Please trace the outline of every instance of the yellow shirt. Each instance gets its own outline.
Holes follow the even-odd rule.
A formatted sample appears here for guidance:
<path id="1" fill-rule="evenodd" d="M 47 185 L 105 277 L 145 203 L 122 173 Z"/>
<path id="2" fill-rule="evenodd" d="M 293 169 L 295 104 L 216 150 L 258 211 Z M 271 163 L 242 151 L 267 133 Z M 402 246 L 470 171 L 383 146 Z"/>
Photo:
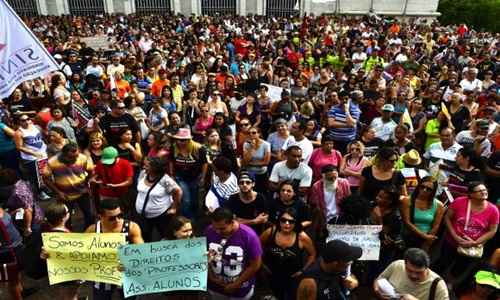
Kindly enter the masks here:
<path id="1" fill-rule="evenodd" d="M 69 200 L 74 200 L 87 193 L 88 193 L 88 188 L 87 179 L 94 168 L 92 161 L 85 155 L 80 153 L 74 164 L 70 165 L 66 165 L 59 160 L 60 155 L 56 155 L 49 159 L 44 174 L 47 177 L 53 176 L 54 183 L 59 190 L 64 193 Z"/>

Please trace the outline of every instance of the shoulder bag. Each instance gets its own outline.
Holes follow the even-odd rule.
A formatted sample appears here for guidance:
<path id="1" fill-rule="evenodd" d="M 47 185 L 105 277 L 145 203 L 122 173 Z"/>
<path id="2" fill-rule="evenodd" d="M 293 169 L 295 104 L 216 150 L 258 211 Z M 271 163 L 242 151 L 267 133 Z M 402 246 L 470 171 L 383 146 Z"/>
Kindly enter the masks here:
<path id="1" fill-rule="evenodd" d="M 483 245 L 476 245 L 478 246 L 467 247 L 467 248 L 460 246 L 457 247 L 457 252 L 461 255 L 473 258 L 481 258 L 483 254 Z M 468 200 L 466 218 L 466 220 L 464 226 L 464 232 L 467 231 L 468 225 L 469 225 L 471 210 L 471 204 L 469 198 Z"/>

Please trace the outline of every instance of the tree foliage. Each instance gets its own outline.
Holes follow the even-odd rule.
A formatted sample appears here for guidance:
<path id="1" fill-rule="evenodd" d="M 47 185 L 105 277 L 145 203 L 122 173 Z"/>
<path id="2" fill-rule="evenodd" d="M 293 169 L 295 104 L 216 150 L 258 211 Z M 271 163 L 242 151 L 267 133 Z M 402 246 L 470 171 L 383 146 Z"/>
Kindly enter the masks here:
<path id="1" fill-rule="evenodd" d="M 471 28 L 493 32 L 500 32 L 500 0 L 441 0 L 439 4 L 438 11 L 442 14 L 439 19 L 442 24 L 455 24 L 464 23 Z"/>

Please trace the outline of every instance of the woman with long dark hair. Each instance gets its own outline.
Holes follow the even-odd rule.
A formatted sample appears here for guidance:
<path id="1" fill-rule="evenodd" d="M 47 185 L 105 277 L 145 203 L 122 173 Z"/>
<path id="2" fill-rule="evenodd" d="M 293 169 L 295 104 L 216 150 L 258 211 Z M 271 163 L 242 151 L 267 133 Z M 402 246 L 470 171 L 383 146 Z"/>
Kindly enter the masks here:
<path id="1" fill-rule="evenodd" d="M 401 211 L 402 217 L 405 225 L 404 230 L 405 243 L 407 247 L 412 247 L 421 248 L 429 252 L 432 245 L 437 239 L 438 231 L 442 221 L 445 210 L 443 205 L 436 197 L 436 193 L 438 185 L 436 181 L 431 176 L 427 176 L 421 179 L 415 190 L 410 197 L 404 197 L 402 202 Z"/>
<path id="2" fill-rule="evenodd" d="M 316 251 L 310 237 L 303 231 L 300 223 L 297 218 L 297 211 L 293 208 L 287 208 L 280 213 L 274 225 L 263 232 L 260 238 L 264 252 L 264 266 L 265 270 L 271 273 L 271 288 L 275 297 L 279 299 L 296 299 L 297 280 L 302 274 L 304 270 L 314 263 L 316 256 Z M 306 258 L 303 264 L 305 254 Z"/>

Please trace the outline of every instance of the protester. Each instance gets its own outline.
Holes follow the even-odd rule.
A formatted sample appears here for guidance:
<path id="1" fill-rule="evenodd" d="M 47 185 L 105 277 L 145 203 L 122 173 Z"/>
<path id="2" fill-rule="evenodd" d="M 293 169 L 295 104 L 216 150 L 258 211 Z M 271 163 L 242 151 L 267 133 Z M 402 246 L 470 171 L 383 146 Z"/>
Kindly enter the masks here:
<path id="1" fill-rule="evenodd" d="M 161 236 L 165 237 L 165 228 L 169 223 L 171 219 L 181 207 L 181 201 L 183 193 L 178 184 L 165 172 L 166 166 L 162 159 L 154 157 L 150 157 L 145 160 L 144 169 L 139 176 L 137 184 L 137 198 L 135 204 L 135 210 L 140 217 L 144 240 L 148 242 L 152 241 L 153 229 L 158 230 Z"/>
<path id="2" fill-rule="evenodd" d="M 355 260 L 358 260 L 362 254 L 362 249 L 358 247 L 354 247 L 340 240 L 333 240 L 327 243 L 320 256 L 308 269 L 304 270 L 304 274 L 298 286 L 297 295 L 297 300 L 318 299 L 329 299 L 344 298 L 348 297 L 349 291 L 358 287 L 359 283 L 355 276 L 351 274 L 349 268 Z"/>
<path id="3" fill-rule="evenodd" d="M 381 299 L 389 299 L 394 297 L 386 293 L 387 282 L 394 289 L 393 293 L 406 300 L 424 299 L 449 300 L 448 290 L 445 281 L 440 278 L 438 274 L 429 269 L 430 265 L 430 260 L 428 255 L 423 250 L 416 248 L 409 248 L 405 253 L 404 260 L 396 260 L 384 270 L 373 284 L 373 288 L 377 296 Z M 380 281 L 385 280 L 386 284 L 382 285 Z"/>
<path id="4" fill-rule="evenodd" d="M 89 226 L 85 231 L 87 233 L 121 233 L 125 234 L 125 240 L 127 244 L 140 244 L 144 243 L 141 233 L 141 229 L 136 223 L 123 218 L 123 214 L 121 210 L 119 201 L 112 199 L 107 199 L 101 203 L 98 214 L 100 219 L 94 224 Z M 111 300 L 115 291 L 118 290 L 118 296 L 120 299 L 124 299 L 123 292 L 119 286 L 95 282 L 93 285 L 93 299 Z"/>
<path id="5" fill-rule="evenodd" d="M 303 273 L 316 259 L 316 251 L 310 238 L 301 228 L 301 224 L 297 219 L 297 213 L 293 208 L 289 208 L 280 213 L 274 225 L 263 232 L 260 238 L 264 252 L 264 263 L 263 268 L 271 274 L 271 288 L 275 297 L 279 299 L 295 299 L 297 284 L 297 280 Z M 307 258 L 303 264 L 305 255 Z"/>
<path id="6" fill-rule="evenodd" d="M 235 220 L 233 214 L 229 209 L 220 207 L 215 210 L 211 217 L 211 225 L 206 229 L 205 233 L 210 254 L 213 258 L 209 266 L 208 289 L 210 294 L 217 299 L 251 299 L 254 293 L 255 277 L 262 264 L 262 248 L 259 238 L 251 228 Z M 230 258 L 235 255 L 240 258 L 237 260 Z"/>

